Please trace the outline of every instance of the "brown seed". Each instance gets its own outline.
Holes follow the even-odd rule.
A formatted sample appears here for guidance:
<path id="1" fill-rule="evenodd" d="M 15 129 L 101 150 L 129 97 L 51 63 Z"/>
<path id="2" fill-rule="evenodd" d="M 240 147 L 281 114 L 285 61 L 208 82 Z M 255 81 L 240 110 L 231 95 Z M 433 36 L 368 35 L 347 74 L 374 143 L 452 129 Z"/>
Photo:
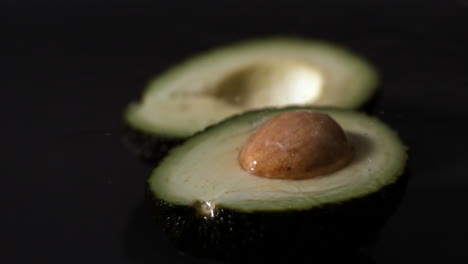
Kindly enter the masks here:
<path id="1" fill-rule="evenodd" d="M 269 120 L 255 131 L 244 145 L 239 156 L 239 162 L 243 169 L 257 176 L 279 179 L 306 179 L 334 172 L 348 164 L 353 155 L 353 149 L 339 124 L 328 115 L 310 111 L 291 111 L 279 115 Z"/>

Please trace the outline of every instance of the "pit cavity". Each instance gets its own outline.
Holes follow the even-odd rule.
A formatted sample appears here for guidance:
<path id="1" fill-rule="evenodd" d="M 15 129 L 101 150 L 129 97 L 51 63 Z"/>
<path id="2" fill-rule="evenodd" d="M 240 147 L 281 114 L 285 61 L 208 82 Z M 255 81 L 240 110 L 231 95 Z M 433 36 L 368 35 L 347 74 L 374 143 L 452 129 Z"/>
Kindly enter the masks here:
<path id="1" fill-rule="evenodd" d="M 310 65 L 306 63 L 295 61 L 276 61 L 272 62 L 265 62 L 248 65 L 230 74 L 217 85 L 215 96 L 222 100 L 234 105 L 248 108 L 277 107 L 291 105 L 299 105 L 312 103 L 320 96 L 323 85 L 323 78 L 322 73 Z"/>

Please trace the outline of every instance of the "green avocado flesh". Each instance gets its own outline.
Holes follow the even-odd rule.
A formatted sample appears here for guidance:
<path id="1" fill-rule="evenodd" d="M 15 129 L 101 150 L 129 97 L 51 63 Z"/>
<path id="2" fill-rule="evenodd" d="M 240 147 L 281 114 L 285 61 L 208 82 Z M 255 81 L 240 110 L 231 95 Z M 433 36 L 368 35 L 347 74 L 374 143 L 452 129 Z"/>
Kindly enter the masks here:
<path id="1" fill-rule="evenodd" d="M 203 129 L 228 117 L 251 110 L 269 107 L 282 107 L 296 105 L 330 106 L 344 108 L 357 108 L 369 99 L 375 90 L 377 82 L 377 74 L 373 68 L 361 58 L 342 48 L 328 43 L 295 39 L 282 39 L 278 38 L 246 42 L 217 49 L 192 58 L 170 69 L 153 80 L 144 92 L 141 101 L 131 103 L 125 113 L 126 124 L 144 133 L 170 137 L 185 138 Z"/>
<path id="2" fill-rule="evenodd" d="M 406 149 L 397 136 L 390 128 L 378 120 L 361 113 L 327 108 L 289 107 L 289 108 L 255 111 L 234 117 L 195 135 L 183 144 L 173 149 L 153 172 L 149 180 L 149 186 L 156 198 L 172 205 L 179 205 L 198 208 L 198 214 L 215 217 L 219 207 L 247 213 L 308 210 L 328 204 L 335 204 L 372 194 L 395 182 L 403 173 L 406 160 Z M 238 161 L 239 151 L 252 133 L 262 124 L 276 115 L 292 110 L 309 110 L 328 114 L 342 127 L 355 152 L 352 160 L 347 166 L 330 174 L 303 180 L 286 180 L 265 178 L 252 175 L 242 169 Z"/>

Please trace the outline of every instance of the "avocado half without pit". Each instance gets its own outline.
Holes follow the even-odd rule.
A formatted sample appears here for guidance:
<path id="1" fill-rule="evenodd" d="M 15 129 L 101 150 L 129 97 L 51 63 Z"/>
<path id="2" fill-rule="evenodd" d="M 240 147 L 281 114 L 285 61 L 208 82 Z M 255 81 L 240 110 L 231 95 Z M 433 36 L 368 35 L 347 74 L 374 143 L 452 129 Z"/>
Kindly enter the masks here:
<path id="1" fill-rule="evenodd" d="M 253 111 L 230 118 L 195 135 L 169 152 L 149 178 L 149 185 L 155 204 L 157 218 L 165 231 L 179 249 L 195 254 L 212 256 L 253 252 L 270 252 L 302 248 L 308 252 L 341 247 L 349 248 L 357 247 L 371 241 L 395 209 L 403 194 L 405 178 L 406 149 L 394 131 L 378 120 L 358 112 L 327 108 L 290 107 L 286 108 Z"/>
<path id="2" fill-rule="evenodd" d="M 150 82 L 140 101 L 131 103 L 125 113 L 125 119 L 128 145 L 141 157 L 154 160 L 165 154 L 166 149 L 199 131 L 230 116 L 256 109 L 297 105 L 329 106 L 352 109 L 362 106 L 373 94 L 377 84 L 377 73 L 365 60 L 341 47 L 328 43 L 318 41 L 282 38 L 275 38 L 245 42 L 215 49 L 187 60 L 163 73 Z M 158 151 L 161 146 L 163 151 Z"/>

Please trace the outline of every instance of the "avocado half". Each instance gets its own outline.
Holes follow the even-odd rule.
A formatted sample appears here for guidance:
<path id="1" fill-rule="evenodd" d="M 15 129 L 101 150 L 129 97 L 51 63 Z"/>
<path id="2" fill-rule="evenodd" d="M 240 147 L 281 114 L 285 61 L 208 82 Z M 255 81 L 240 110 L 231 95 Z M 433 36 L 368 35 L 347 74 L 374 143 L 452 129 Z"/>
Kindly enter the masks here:
<path id="1" fill-rule="evenodd" d="M 144 92 L 140 101 L 131 103 L 127 108 L 124 115 L 126 130 L 132 132 L 125 138 L 126 144 L 144 159 L 157 159 L 163 154 L 158 148 L 161 142 L 172 146 L 199 131 L 230 116 L 251 110 L 272 107 L 284 107 L 294 105 L 328 106 L 353 109 L 362 106 L 374 93 L 378 78 L 375 69 L 360 57 L 341 47 L 321 41 L 281 38 L 254 40 L 219 48 L 194 57 L 168 70 L 151 81 Z"/>
<path id="2" fill-rule="evenodd" d="M 370 242 L 396 208 L 403 194 L 407 174 L 405 167 L 407 158 L 406 149 L 394 131 L 377 119 L 358 112 L 326 108 L 298 107 L 253 111 L 230 118 L 195 135 L 179 146 L 172 149 L 153 172 L 149 180 L 149 187 L 153 196 L 158 220 L 165 231 L 179 249 L 203 256 L 216 256 L 237 255 L 241 253 L 280 252 L 287 250 L 323 251 L 329 249 L 358 247 Z M 243 170 L 238 161 L 239 151 L 252 133 L 266 121 L 279 114 L 297 110 L 308 110 L 330 115 L 341 127 L 354 148 L 354 156 L 348 165 L 330 174 L 303 180 L 272 179 L 255 176 Z"/>

